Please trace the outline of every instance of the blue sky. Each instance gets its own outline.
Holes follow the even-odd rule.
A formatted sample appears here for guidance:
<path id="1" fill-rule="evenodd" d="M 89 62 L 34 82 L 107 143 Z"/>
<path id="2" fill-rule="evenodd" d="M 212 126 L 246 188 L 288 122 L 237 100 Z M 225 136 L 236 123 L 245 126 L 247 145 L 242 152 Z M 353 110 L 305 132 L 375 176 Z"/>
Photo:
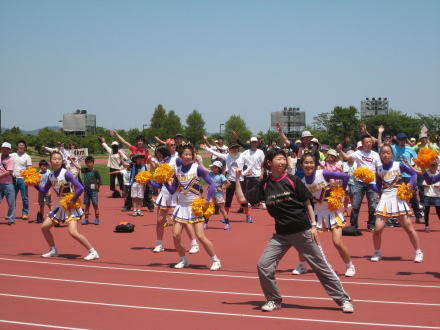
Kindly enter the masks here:
<path id="1" fill-rule="evenodd" d="M 311 123 L 317 114 L 331 111 L 335 105 L 360 107 L 360 102 L 367 97 L 388 97 L 391 108 L 413 115 L 419 112 L 426 114 L 440 114 L 440 1 L 434 0 L 304 1 L 250 1 L 244 0 L 204 1 L 78 0 L 74 1 L 52 0 L 0 0 L 0 108 L 2 112 L 2 127 L 18 126 L 25 130 L 58 125 L 64 113 L 73 113 L 77 109 L 84 109 L 97 116 L 97 126 L 119 129 L 142 128 L 142 124 L 149 124 L 153 109 L 160 103 L 168 110 L 175 110 L 184 123 L 189 113 L 196 109 L 204 116 L 208 132 L 218 132 L 220 123 L 224 123 L 231 115 L 240 114 L 254 133 L 270 129 L 270 111 L 280 111 L 285 107 L 297 107 L 306 112 L 307 124 Z"/>

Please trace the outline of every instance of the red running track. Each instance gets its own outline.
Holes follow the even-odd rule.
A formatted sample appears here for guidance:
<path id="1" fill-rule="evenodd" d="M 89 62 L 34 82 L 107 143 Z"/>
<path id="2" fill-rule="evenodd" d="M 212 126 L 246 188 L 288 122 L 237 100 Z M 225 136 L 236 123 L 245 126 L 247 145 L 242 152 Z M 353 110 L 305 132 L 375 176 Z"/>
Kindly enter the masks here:
<path id="1" fill-rule="evenodd" d="M 195 255 L 188 255 L 191 267 L 181 270 L 173 269 L 178 257 L 172 246 L 171 227 L 167 227 L 164 242 L 167 251 L 158 254 L 152 253 L 155 243 L 155 213 L 144 212 L 145 216 L 134 218 L 128 213 L 121 212 L 122 199 L 111 199 L 107 186 L 100 193 L 101 225 L 80 226 L 80 232 L 85 234 L 100 254 L 100 259 L 88 263 L 82 259 L 88 253 L 69 236 L 65 227 L 53 229 L 60 257 L 45 259 L 39 256 L 48 249 L 40 231 L 40 225 L 33 222 L 37 211 L 35 190 L 31 189 L 31 221 L 23 221 L 18 217 L 16 226 L 7 226 L 5 221 L 0 221 L 0 329 L 26 329 L 34 327 L 65 329 L 200 329 L 204 328 L 255 329 L 305 327 L 311 329 L 396 328 L 440 329 L 440 258 L 439 245 L 440 225 L 436 215 L 431 214 L 432 232 L 428 234 L 423 232 L 424 225 L 415 224 L 426 259 L 420 265 L 413 262 L 414 252 L 402 228 L 386 228 L 384 235 L 383 260 L 377 263 L 368 261 L 373 249 L 371 234 L 365 231 L 361 237 L 343 237 L 350 251 L 357 273 L 353 278 L 344 278 L 345 266 L 332 245 L 330 234 L 321 234 L 320 239 L 328 260 L 339 275 L 346 290 L 354 300 L 355 314 L 343 314 L 340 309 L 326 294 L 313 272 L 298 276 L 290 275 L 299 260 L 293 248 L 279 264 L 277 278 L 283 297 L 283 309 L 270 313 L 264 313 L 259 309 L 265 301 L 258 282 L 256 264 L 273 230 L 273 221 L 263 209 L 251 209 L 254 224 L 245 223 L 243 214 L 230 213 L 232 230 L 224 231 L 218 214 L 212 217 L 206 235 L 212 240 L 223 267 L 219 272 L 210 272 L 211 260 L 203 250 Z M 137 225 L 135 232 L 130 234 L 115 234 L 113 230 L 119 221 L 129 221 Z M 366 227 L 366 206 L 361 211 L 361 229 Z M 0 212 L 6 213 L 7 204 L 2 202 Z M 185 245 L 189 248 L 189 239 L 184 236 Z"/>

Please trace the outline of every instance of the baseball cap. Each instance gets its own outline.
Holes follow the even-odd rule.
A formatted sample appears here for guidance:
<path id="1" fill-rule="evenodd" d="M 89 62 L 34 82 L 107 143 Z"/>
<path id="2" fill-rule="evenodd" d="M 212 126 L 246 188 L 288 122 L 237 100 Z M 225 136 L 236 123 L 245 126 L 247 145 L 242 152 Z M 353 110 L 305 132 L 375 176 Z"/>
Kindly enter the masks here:
<path id="1" fill-rule="evenodd" d="M 305 131 L 303 132 L 302 133 L 301 138 L 308 137 L 313 137 L 313 136 L 310 131 Z"/>
<path id="2" fill-rule="evenodd" d="M 215 161 L 208 167 L 217 166 L 215 167 L 223 168 L 223 164 L 219 161 Z"/>
<path id="3" fill-rule="evenodd" d="M 183 134 L 179 133 L 175 135 L 175 138 L 180 137 L 184 138 Z"/>
<path id="4" fill-rule="evenodd" d="M 146 157 L 142 154 L 138 153 L 133 156 L 132 157 L 132 161 L 134 161 L 139 158 L 144 158 Z"/>
<path id="5" fill-rule="evenodd" d="M 261 136 L 257 134 L 257 135 L 254 136 L 258 139 L 261 139 Z"/>
<path id="6" fill-rule="evenodd" d="M 110 144 L 113 146 L 114 145 L 118 145 L 119 147 L 119 143 L 116 141 L 114 141 Z"/>
<path id="7" fill-rule="evenodd" d="M 336 157 L 338 156 L 337 151 L 333 149 L 330 149 L 327 154 L 330 155 L 332 155 Z"/>
<path id="8" fill-rule="evenodd" d="M 362 141 L 358 141 L 360 142 L 357 142 L 357 149 L 364 147 L 363 146 Z"/>
<path id="9" fill-rule="evenodd" d="M 1 147 L 3 148 L 7 148 L 11 149 L 11 144 L 7 142 L 4 142 Z"/>
<path id="10" fill-rule="evenodd" d="M 252 137 L 250 140 L 250 142 L 258 142 L 258 141 L 257 137 Z"/>
<path id="11" fill-rule="evenodd" d="M 415 142 L 417 140 L 415 138 L 411 138 L 410 140 L 411 142 Z"/>
<path id="12" fill-rule="evenodd" d="M 423 133 L 422 132 L 419 136 L 419 140 L 423 138 L 427 138 L 428 137 L 427 134 Z"/>
<path id="13" fill-rule="evenodd" d="M 330 150 L 329 147 L 325 146 L 322 146 L 320 150 L 325 151 L 329 151 Z"/>
<path id="14" fill-rule="evenodd" d="M 406 137 L 408 136 L 404 133 L 400 133 L 395 137 L 398 139 L 408 138 Z"/>
<path id="15" fill-rule="evenodd" d="M 235 142 L 231 142 L 228 147 L 229 148 L 240 148 L 240 145 Z"/>
<path id="16" fill-rule="evenodd" d="M 302 141 L 301 140 L 297 140 L 296 139 L 295 144 L 302 143 Z"/>

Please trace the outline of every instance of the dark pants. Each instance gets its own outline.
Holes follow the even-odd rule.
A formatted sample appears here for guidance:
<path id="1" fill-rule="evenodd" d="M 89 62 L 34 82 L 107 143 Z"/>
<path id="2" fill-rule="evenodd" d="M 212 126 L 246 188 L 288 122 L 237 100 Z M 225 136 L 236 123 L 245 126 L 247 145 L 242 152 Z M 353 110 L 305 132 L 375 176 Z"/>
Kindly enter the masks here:
<path id="1" fill-rule="evenodd" d="M 115 174 L 110 174 L 110 190 L 113 191 L 115 190 L 116 186 L 116 177 L 121 191 L 123 191 L 123 176 L 121 173 L 117 173 Z M 119 171 L 119 169 L 110 168 L 110 172 Z"/>
<path id="2" fill-rule="evenodd" d="M 422 210 L 418 201 L 416 192 L 415 191 L 409 202 L 410 203 L 412 208 L 413 208 L 414 213 L 418 219 L 419 218 L 422 217 Z M 410 181 L 410 177 L 402 177 L 402 181 L 405 183 L 409 183 Z"/>

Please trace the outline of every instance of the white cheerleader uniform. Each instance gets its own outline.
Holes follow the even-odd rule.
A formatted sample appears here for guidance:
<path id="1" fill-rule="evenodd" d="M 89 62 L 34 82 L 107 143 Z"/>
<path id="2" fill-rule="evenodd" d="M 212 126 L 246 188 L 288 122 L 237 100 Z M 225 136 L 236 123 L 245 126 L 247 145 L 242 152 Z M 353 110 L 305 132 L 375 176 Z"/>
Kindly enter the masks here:
<path id="1" fill-rule="evenodd" d="M 48 216 L 52 221 L 58 224 L 67 222 L 72 221 L 78 221 L 84 219 L 84 213 L 81 207 L 78 209 L 65 210 L 59 203 L 53 210 L 51 210 Z M 49 175 L 47 179 L 51 181 L 52 187 L 60 200 L 68 194 L 72 192 L 71 186 L 70 182 L 66 180 L 65 176 L 66 170 L 62 168 L 57 178 L 52 171 Z"/>
<path id="2" fill-rule="evenodd" d="M 330 195 L 330 182 L 324 179 L 323 170 L 316 170 L 315 174 L 315 178 L 312 184 L 307 184 L 305 177 L 301 180 L 313 195 L 314 210 L 316 222 L 317 223 L 316 227 L 319 232 L 331 231 L 335 227 L 345 227 L 345 219 L 343 215 L 339 210 L 333 211 L 328 209 L 328 198 Z"/>
<path id="3" fill-rule="evenodd" d="M 401 177 L 400 162 L 394 162 L 389 170 L 384 170 L 382 166 L 378 167 L 377 171 L 382 180 L 382 185 L 381 190 L 382 192 L 380 200 L 377 206 L 374 214 L 387 217 L 396 217 L 400 215 L 413 214 L 407 202 L 400 199 L 397 195 L 397 191 L 403 182 Z"/>
<path id="4" fill-rule="evenodd" d="M 171 195 L 173 194 L 170 194 L 165 185 L 163 185 L 161 191 L 156 199 L 155 203 L 156 205 L 159 209 L 172 210 L 176 207 L 177 203 L 177 194 Z M 169 160 L 168 166 L 169 164 L 175 173 L 176 170 L 176 158 L 172 157 L 170 157 L 170 162 Z"/>
<path id="5" fill-rule="evenodd" d="M 176 171 L 176 175 L 178 180 L 178 186 L 176 194 L 178 202 L 171 217 L 175 221 L 186 224 L 189 223 L 201 222 L 206 219 L 202 216 L 196 216 L 192 211 L 192 203 L 194 199 L 200 196 L 201 184 L 201 178 L 197 174 L 198 164 L 192 163 L 191 167 L 188 172 L 185 173 L 181 171 L 181 166 L 177 167 Z"/>

